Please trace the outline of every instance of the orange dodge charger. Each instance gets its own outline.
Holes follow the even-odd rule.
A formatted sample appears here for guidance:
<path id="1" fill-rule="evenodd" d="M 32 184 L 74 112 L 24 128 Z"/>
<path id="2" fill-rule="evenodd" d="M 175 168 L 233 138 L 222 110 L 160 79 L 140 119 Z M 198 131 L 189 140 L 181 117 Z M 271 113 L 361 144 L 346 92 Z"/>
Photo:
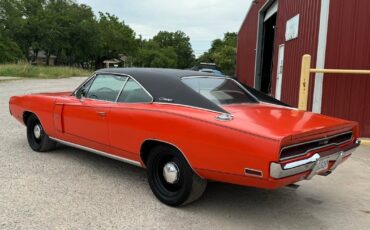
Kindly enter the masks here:
<path id="1" fill-rule="evenodd" d="M 206 188 L 207 180 L 211 180 L 261 188 L 274 189 L 319 175 L 328 175 L 341 163 L 348 158 L 359 144 L 359 127 L 357 123 L 294 109 L 249 87 L 244 86 L 232 78 L 215 76 L 211 74 L 185 70 L 132 68 L 100 69 L 73 92 L 45 93 L 10 97 L 10 112 L 17 120 L 26 125 L 28 142 L 33 151 L 42 152 L 53 150 L 57 143 L 61 143 L 132 164 L 146 169 L 149 184 L 155 196 L 162 202 L 171 206 L 177 206 L 189 203 L 200 197 Z"/>

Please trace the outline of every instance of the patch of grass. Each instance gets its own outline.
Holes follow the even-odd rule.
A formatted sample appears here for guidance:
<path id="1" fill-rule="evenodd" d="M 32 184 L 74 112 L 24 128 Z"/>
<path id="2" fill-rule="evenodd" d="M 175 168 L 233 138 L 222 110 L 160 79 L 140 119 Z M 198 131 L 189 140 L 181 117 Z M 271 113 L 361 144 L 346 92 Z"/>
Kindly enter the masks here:
<path id="1" fill-rule="evenodd" d="M 33 78 L 45 78 L 43 79 L 52 78 L 61 78 L 77 76 L 87 76 L 92 75 L 90 71 L 79 68 L 71 67 L 49 66 L 35 66 L 27 64 L 5 64 L 0 66 L 0 76 L 18 77 Z"/>

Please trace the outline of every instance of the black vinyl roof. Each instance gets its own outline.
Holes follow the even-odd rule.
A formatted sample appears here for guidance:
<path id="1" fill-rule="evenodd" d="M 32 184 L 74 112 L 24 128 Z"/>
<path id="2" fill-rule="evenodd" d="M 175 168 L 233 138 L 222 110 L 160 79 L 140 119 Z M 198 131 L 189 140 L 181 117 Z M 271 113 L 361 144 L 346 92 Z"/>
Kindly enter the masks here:
<path id="1" fill-rule="evenodd" d="M 224 109 L 210 101 L 189 87 L 180 80 L 184 77 L 201 76 L 210 76 L 221 77 L 208 73 L 189 70 L 150 68 L 110 68 L 108 69 L 101 69 L 96 72 L 97 74 L 101 73 L 122 74 L 131 76 L 141 84 L 153 97 L 154 102 L 159 102 L 179 104 L 184 105 L 201 108 L 223 113 L 228 113 Z M 248 86 L 243 85 L 247 91 L 259 100 L 265 102 L 284 106 L 288 106 L 288 105 Z"/>
<path id="2" fill-rule="evenodd" d="M 202 76 L 215 76 L 211 74 L 189 70 L 166 69 L 154 68 L 110 68 L 108 69 L 103 69 L 96 71 L 97 74 L 101 73 L 122 74 L 131 76 L 136 80 L 152 95 L 155 102 L 171 103 L 197 107 L 214 111 L 224 113 L 228 112 L 196 92 L 181 81 L 181 77 Z"/>

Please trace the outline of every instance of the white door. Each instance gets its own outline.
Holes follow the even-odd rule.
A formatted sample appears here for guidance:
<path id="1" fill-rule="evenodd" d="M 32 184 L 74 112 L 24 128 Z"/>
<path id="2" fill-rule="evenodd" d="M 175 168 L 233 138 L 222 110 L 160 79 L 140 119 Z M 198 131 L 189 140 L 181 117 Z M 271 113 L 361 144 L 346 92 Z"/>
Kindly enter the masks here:
<path id="1" fill-rule="evenodd" d="M 284 55 L 284 44 L 280 44 L 282 45 L 279 45 L 278 59 L 277 72 L 276 87 L 275 94 L 275 98 L 279 100 L 281 100 L 281 96 L 282 82 L 283 73 Z"/>

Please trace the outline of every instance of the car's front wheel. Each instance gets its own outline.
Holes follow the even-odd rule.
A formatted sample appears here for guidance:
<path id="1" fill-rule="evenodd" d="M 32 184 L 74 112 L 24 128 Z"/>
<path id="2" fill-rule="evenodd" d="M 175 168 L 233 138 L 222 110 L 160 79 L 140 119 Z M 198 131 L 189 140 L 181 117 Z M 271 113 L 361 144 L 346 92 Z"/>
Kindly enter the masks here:
<path id="1" fill-rule="evenodd" d="M 36 115 L 32 114 L 31 114 L 27 120 L 27 137 L 29 145 L 34 151 L 40 152 L 44 152 L 52 150 L 56 148 L 56 142 L 50 139 L 48 135 L 45 133 L 44 129 Z"/>
<path id="2" fill-rule="evenodd" d="M 149 183 L 152 190 L 156 197 L 162 202 L 171 206 L 180 206 L 194 201 L 202 195 L 208 182 L 195 174 L 182 154 L 176 149 L 169 146 L 161 145 L 152 149 L 147 161 L 147 174 Z"/>

